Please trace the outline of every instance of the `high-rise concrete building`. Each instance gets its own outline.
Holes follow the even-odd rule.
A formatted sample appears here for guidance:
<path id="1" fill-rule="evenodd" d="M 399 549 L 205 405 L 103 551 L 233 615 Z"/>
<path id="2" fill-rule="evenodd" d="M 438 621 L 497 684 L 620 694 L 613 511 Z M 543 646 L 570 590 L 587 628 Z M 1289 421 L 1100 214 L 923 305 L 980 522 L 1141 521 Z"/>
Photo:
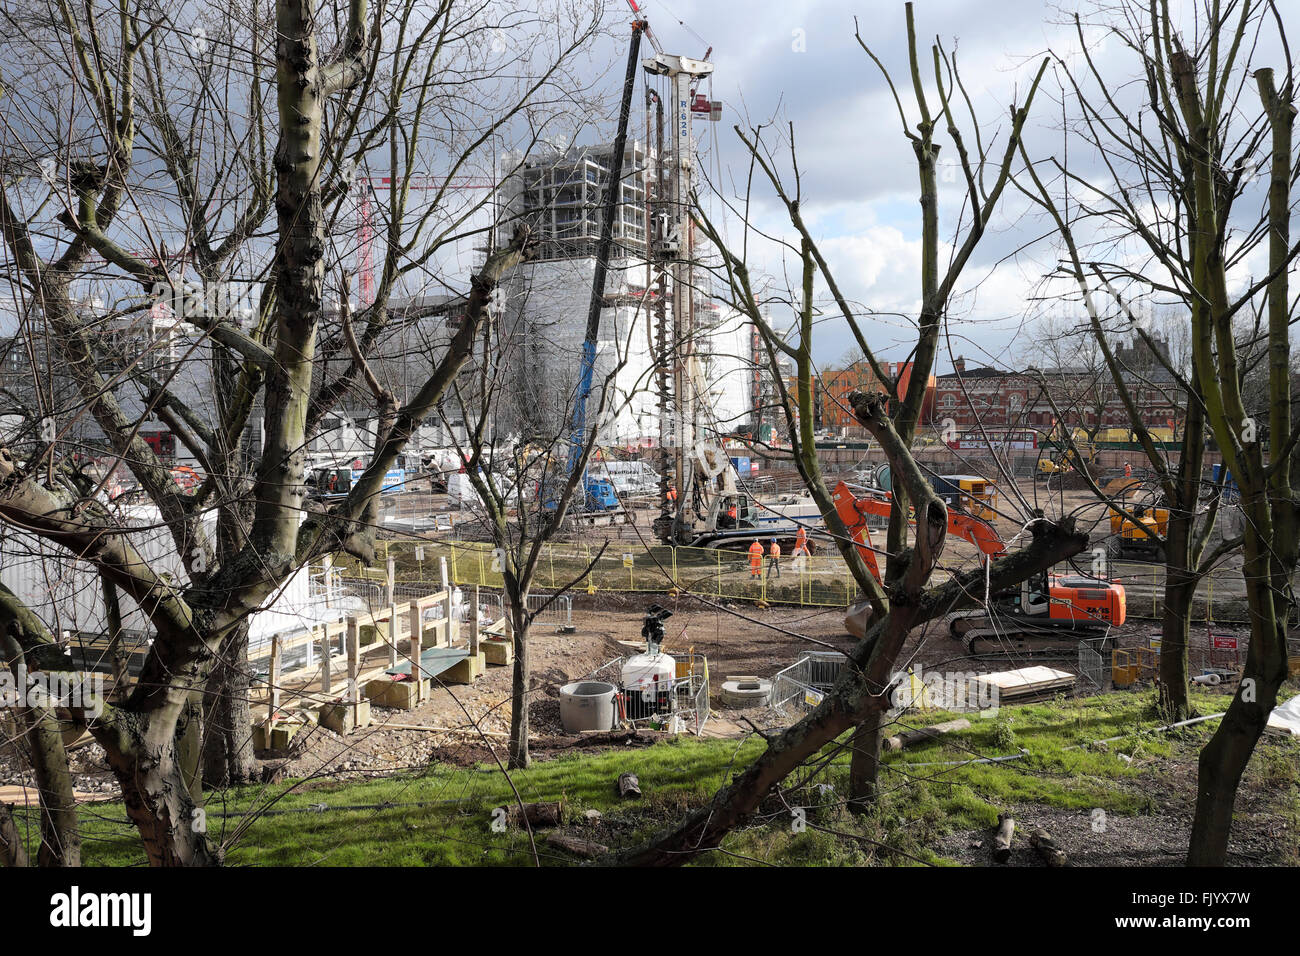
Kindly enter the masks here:
<path id="1" fill-rule="evenodd" d="M 604 204 L 611 179 L 612 146 L 606 145 L 551 150 L 524 160 L 512 156 L 500 192 L 500 237 L 507 237 L 521 221 L 533 230 L 538 252 L 503 281 L 498 321 L 503 344 L 503 372 L 513 377 L 512 401 L 501 411 L 497 430 L 548 439 L 563 435 L 575 401 Z M 660 441 L 660 399 L 655 380 L 657 316 L 673 326 L 670 302 L 660 308 L 658 278 L 647 262 L 647 232 L 653 237 L 646 200 L 654 200 L 654 155 L 636 141 L 626 148 L 598 341 L 593 392 L 587 420 L 593 417 L 603 381 L 611 381 L 600 417 L 600 444 L 648 448 Z M 752 418 L 755 368 L 752 355 L 752 325 L 745 316 L 708 298 L 708 273 L 697 270 L 694 346 L 705 378 L 701 397 L 705 429 L 723 434 L 744 430 Z"/>

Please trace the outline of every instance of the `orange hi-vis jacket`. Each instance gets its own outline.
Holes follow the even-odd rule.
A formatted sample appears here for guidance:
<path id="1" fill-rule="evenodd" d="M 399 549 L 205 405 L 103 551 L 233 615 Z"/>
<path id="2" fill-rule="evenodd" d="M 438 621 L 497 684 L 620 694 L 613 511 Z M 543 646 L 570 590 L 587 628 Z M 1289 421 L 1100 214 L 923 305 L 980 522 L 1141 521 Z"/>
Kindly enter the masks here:
<path id="1" fill-rule="evenodd" d="M 781 550 L 779 544 L 774 541 L 770 546 L 769 555 L 773 558 L 779 558 L 781 554 Z"/>
<path id="2" fill-rule="evenodd" d="M 759 569 L 764 548 L 759 541 L 754 541 L 749 549 L 750 559 L 750 565 L 751 569 Z"/>

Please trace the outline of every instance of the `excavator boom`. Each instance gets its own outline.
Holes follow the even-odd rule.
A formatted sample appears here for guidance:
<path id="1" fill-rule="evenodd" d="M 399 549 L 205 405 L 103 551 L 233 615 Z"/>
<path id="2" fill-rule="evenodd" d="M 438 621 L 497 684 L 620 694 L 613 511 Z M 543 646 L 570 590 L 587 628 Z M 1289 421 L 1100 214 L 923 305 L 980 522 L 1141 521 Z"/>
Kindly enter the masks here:
<path id="1" fill-rule="evenodd" d="M 834 489 L 833 498 L 838 514 L 856 543 L 860 553 L 875 577 L 881 579 L 867 521 L 869 514 L 888 519 L 893 505 L 892 496 L 887 493 L 878 496 L 856 497 L 846 483 L 841 480 Z M 948 509 L 948 534 L 957 536 L 975 545 L 985 560 L 1001 555 L 1006 549 L 996 529 L 988 522 L 980 518 Z M 914 525 L 914 517 L 909 515 L 909 523 Z"/>

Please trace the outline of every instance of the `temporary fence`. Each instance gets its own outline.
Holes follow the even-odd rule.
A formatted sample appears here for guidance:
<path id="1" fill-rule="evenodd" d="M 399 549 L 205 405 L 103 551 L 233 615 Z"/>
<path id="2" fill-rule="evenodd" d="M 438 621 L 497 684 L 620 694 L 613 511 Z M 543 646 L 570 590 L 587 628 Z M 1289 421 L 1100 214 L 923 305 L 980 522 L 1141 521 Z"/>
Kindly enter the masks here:
<path id="1" fill-rule="evenodd" d="M 563 632 L 571 632 L 574 626 L 573 621 L 572 596 L 566 594 L 560 595 L 530 592 L 527 601 L 528 610 L 535 615 L 532 625 Z"/>
<path id="2" fill-rule="evenodd" d="M 841 668 L 847 659 L 843 653 L 831 651 L 804 651 L 795 663 L 779 671 L 773 679 L 770 706 L 774 713 L 787 717 L 797 717 L 819 705 L 838 677 Z"/>
<path id="3" fill-rule="evenodd" d="M 670 697 L 671 703 L 667 709 L 657 709 L 651 712 L 638 711 L 635 701 L 628 696 L 638 692 L 623 686 L 623 667 L 628 658 L 614 658 L 585 675 L 580 680 L 604 681 L 620 689 L 623 718 L 634 725 L 651 726 L 663 724 L 670 732 L 687 731 L 699 736 L 710 718 L 708 662 L 706 656 L 690 652 L 673 652 L 676 674 L 646 688 L 646 701 L 653 699 L 655 691 L 662 691 Z"/>
<path id="4" fill-rule="evenodd" d="M 555 544 L 543 549 L 533 586 L 545 590 L 571 589 L 592 594 L 602 591 L 657 592 L 679 589 L 714 598 L 834 607 L 846 607 L 857 593 L 856 585 L 839 555 L 783 556 L 773 566 L 765 554 L 755 565 L 748 553 L 721 549 L 657 546 L 629 550 L 623 547 L 602 548 L 584 544 Z M 489 544 L 457 543 L 447 546 L 451 578 L 458 585 L 503 586 L 501 557 Z"/>
<path id="5" fill-rule="evenodd" d="M 624 541 L 602 548 L 599 544 L 553 543 L 543 546 L 532 585 L 540 592 L 570 591 L 574 593 L 623 592 L 662 593 L 675 589 L 714 599 L 822 607 L 846 607 L 858 599 L 858 587 L 838 553 L 826 548 L 814 555 L 782 555 L 773 567 L 766 553 L 756 562 L 744 551 L 659 545 L 631 547 Z M 446 558 L 450 582 L 456 585 L 502 589 L 504 582 L 500 552 L 489 543 L 456 541 L 390 541 L 385 557 L 394 556 L 400 585 L 421 583 L 440 588 L 440 561 Z M 1203 578 L 1192 603 L 1192 623 L 1225 625 L 1249 622 L 1240 570 L 1221 567 Z M 1124 562 L 1113 569 L 1112 576 L 1126 588 L 1127 616 L 1135 620 L 1159 620 L 1164 612 L 1165 566 Z M 382 584 L 386 572 L 382 566 L 359 572 L 369 581 Z"/>

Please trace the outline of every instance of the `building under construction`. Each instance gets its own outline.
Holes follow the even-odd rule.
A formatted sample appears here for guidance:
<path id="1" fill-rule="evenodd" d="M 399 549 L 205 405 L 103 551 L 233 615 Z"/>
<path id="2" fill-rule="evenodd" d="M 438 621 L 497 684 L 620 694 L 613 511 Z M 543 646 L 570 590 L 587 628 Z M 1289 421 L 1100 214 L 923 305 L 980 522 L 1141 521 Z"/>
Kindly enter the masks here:
<path id="1" fill-rule="evenodd" d="M 564 432 L 575 397 L 603 207 L 610 184 L 613 147 L 604 145 L 557 148 L 507 163 L 512 172 L 502 181 L 500 206 L 503 238 L 521 222 L 530 228 L 537 242 L 535 257 L 514 270 L 503 283 L 498 322 L 513 400 L 500 410 L 497 430 L 553 440 Z M 652 217 L 658 173 L 654 150 L 629 142 L 620 175 L 620 197 L 613 228 L 614 247 L 606 283 L 597 350 L 592 402 L 599 401 L 602 382 L 611 379 L 599 420 L 598 441 L 605 446 L 650 447 L 661 443 L 661 392 L 656 383 L 656 355 L 673 349 L 673 307 L 648 256 L 647 235 L 653 236 Z M 754 416 L 755 375 L 752 322 L 709 296 L 709 273 L 697 267 L 693 272 L 694 302 L 691 345 L 703 368 L 707 393 L 701 403 L 709 412 L 706 427 L 721 434 L 749 430 Z"/>

